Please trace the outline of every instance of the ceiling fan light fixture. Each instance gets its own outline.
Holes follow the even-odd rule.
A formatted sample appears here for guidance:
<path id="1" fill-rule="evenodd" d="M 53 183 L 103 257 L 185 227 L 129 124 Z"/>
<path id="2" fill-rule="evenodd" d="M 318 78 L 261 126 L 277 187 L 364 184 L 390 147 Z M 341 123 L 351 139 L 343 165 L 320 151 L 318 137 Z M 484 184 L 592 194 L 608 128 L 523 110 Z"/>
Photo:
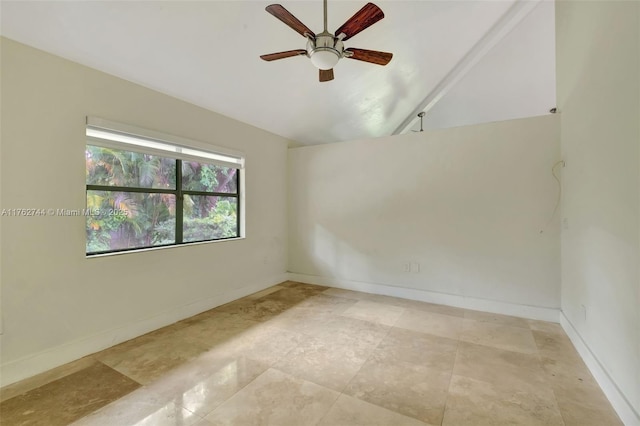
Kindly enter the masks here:
<path id="1" fill-rule="evenodd" d="M 340 55 L 337 50 L 327 47 L 320 47 L 312 51 L 310 55 L 310 59 L 313 65 L 317 68 L 323 70 L 328 70 L 333 68 L 338 62 L 340 58 Z"/>

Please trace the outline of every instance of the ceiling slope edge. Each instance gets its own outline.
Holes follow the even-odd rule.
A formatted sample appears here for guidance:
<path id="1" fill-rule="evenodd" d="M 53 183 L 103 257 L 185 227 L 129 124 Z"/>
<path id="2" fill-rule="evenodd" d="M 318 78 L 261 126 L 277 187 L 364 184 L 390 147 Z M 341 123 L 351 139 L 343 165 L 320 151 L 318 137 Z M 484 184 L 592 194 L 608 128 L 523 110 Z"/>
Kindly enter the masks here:
<path id="1" fill-rule="evenodd" d="M 496 45 L 507 35 L 544 0 L 517 0 L 488 31 L 463 57 L 427 95 L 394 131 L 391 135 L 398 135 L 404 132 L 417 121 L 418 112 L 428 112 L 439 101 Z"/>

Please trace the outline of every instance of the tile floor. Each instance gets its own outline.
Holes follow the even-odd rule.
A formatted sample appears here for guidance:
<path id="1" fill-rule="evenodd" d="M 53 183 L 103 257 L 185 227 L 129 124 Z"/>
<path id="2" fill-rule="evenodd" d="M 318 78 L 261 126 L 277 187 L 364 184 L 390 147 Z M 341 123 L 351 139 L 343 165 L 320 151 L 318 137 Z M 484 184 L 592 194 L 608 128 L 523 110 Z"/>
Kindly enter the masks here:
<path id="1" fill-rule="evenodd" d="M 198 315 L 0 390 L 0 424 L 5 425 L 151 425 L 155 426 L 270 425 L 381 426 L 548 425 L 605 426 L 622 424 L 558 324 L 497 315 L 413 301 L 291 282 L 287 282 Z"/>

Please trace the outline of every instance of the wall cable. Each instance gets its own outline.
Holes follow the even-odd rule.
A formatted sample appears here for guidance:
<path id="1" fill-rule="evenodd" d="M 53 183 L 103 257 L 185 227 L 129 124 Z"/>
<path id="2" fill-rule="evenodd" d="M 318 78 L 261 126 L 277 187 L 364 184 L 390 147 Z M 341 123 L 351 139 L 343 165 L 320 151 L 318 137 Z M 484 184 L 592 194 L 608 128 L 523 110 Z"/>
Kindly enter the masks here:
<path id="1" fill-rule="evenodd" d="M 561 201 L 562 187 L 560 179 L 556 174 L 555 170 L 559 164 L 564 168 L 566 164 L 564 160 L 560 160 L 553 165 L 551 169 L 552 175 L 556 181 L 558 186 L 558 191 L 556 203 L 552 213 L 547 223 L 539 232 L 541 234 L 547 229 L 553 220 L 558 209 Z"/>

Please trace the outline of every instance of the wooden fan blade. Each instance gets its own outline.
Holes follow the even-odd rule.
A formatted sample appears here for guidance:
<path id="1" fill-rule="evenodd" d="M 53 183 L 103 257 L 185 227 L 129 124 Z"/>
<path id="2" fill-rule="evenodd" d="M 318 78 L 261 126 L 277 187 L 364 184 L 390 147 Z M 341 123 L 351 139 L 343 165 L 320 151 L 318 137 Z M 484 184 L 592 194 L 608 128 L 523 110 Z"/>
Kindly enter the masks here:
<path id="1" fill-rule="evenodd" d="M 336 37 L 342 33 L 346 34 L 343 40 L 347 40 L 375 23 L 384 18 L 384 14 L 379 7 L 372 3 L 368 3 L 334 32 Z"/>
<path id="2" fill-rule="evenodd" d="M 380 65 L 385 65 L 389 63 L 394 54 L 385 52 L 362 49 L 354 48 L 349 48 L 344 51 L 353 53 L 353 56 L 344 56 L 351 59 L 363 61 Z"/>
<path id="3" fill-rule="evenodd" d="M 325 70 L 320 69 L 319 72 L 319 81 L 322 82 L 330 81 L 334 79 L 334 76 L 333 69 Z"/>
<path id="4" fill-rule="evenodd" d="M 260 58 L 266 61 L 271 61 L 291 57 L 295 56 L 306 55 L 307 51 L 303 49 L 296 49 L 298 50 L 293 50 L 275 53 L 262 55 L 261 54 Z"/>
<path id="5" fill-rule="evenodd" d="M 315 34 L 311 30 L 280 4 L 273 4 L 268 6 L 267 6 L 265 10 L 297 32 L 305 38 L 305 33 L 315 37 Z"/>

